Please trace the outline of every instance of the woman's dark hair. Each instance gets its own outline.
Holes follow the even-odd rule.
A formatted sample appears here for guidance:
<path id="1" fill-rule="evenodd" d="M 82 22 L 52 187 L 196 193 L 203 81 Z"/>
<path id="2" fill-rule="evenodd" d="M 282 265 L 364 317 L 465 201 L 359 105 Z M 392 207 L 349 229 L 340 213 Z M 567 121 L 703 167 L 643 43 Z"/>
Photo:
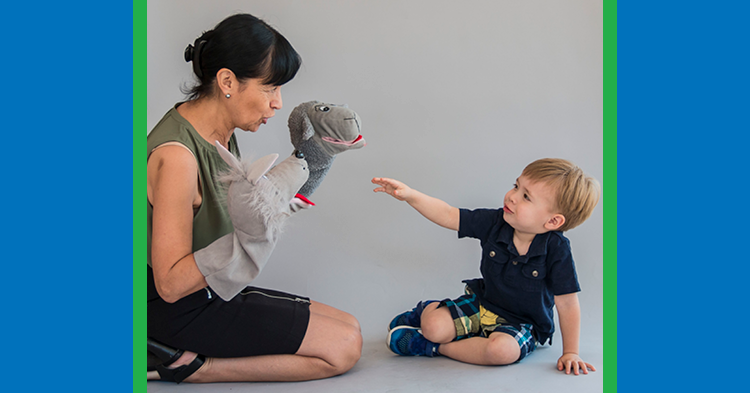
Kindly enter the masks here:
<path id="1" fill-rule="evenodd" d="M 296 74 L 301 64 L 301 58 L 288 41 L 277 31 L 260 19 L 248 14 L 237 14 L 226 18 L 212 30 L 205 32 L 185 49 L 185 60 L 193 63 L 193 68 L 199 82 L 194 86 L 183 91 L 192 100 L 208 95 L 212 91 L 217 72 L 223 68 L 231 69 L 240 81 L 252 78 L 261 78 L 264 85 L 280 86 L 291 80 Z"/>

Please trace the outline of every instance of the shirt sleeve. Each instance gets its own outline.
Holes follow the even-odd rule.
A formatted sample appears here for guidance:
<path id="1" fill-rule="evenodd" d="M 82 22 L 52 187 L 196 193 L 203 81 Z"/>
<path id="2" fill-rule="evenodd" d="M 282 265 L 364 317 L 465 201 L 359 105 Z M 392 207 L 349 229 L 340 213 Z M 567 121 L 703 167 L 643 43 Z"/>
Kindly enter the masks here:
<path id="1" fill-rule="evenodd" d="M 497 209 L 479 209 L 471 210 L 463 209 L 459 209 L 460 215 L 458 238 L 470 237 L 478 239 L 483 242 L 487 240 L 492 229 L 500 221 L 502 221 L 502 211 Z"/>
<path id="2" fill-rule="evenodd" d="M 548 254 L 548 274 L 549 286 L 555 296 L 564 295 L 581 291 L 579 284 L 570 246 L 568 239 L 562 236 L 553 236 L 550 240 Z"/>

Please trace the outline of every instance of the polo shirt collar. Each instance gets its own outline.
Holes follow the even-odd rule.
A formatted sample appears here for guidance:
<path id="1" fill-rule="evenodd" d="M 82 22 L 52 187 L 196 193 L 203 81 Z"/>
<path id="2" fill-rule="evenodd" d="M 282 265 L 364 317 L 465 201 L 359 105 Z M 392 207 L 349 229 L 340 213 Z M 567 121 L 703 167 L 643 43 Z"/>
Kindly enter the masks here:
<path id="1" fill-rule="evenodd" d="M 552 232 L 547 232 L 535 236 L 524 259 L 528 261 L 528 258 L 545 255 L 547 254 L 547 246 L 549 237 Z M 497 241 L 505 244 L 508 246 L 508 250 L 517 255 L 517 252 L 513 243 L 513 238 L 514 228 L 508 224 L 506 222 L 500 229 Z"/>

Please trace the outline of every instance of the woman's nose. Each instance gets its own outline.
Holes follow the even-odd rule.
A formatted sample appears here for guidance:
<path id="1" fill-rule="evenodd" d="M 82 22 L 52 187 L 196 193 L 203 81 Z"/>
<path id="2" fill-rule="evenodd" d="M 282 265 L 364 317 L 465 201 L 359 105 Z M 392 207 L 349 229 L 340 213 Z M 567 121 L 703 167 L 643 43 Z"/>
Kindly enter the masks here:
<path id="1" fill-rule="evenodd" d="M 276 93 L 271 101 L 271 108 L 275 110 L 279 110 L 281 109 L 283 104 L 281 94 L 281 88 L 279 87 L 276 92 Z"/>

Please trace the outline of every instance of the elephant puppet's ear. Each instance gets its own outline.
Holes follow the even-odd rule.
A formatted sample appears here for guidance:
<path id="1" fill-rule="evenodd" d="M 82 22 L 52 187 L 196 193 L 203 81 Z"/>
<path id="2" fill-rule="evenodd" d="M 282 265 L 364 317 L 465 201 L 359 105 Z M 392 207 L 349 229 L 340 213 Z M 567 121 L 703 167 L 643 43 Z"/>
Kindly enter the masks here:
<path id="1" fill-rule="evenodd" d="M 311 138 L 315 134 L 315 130 L 311 121 L 307 114 L 303 114 L 303 120 L 301 125 L 304 129 L 302 133 L 302 141 L 307 140 Z"/>
<path id="2" fill-rule="evenodd" d="M 246 177 L 251 184 L 256 185 L 259 180 L 266 174 L 273 165 L 280 155 L 275 153 L 260 158 L 252 163 L 249 168 Z"/>
<path id="3" fill-rule="evenodd" d="M 234 155 L 225 148 L 217 141 L 215 141 L 215 144 L 219 153 L 224 161 L 231 167 L 235 170 L 241 173 L 243 172 L 241 163 L 239 161 Z"/>

